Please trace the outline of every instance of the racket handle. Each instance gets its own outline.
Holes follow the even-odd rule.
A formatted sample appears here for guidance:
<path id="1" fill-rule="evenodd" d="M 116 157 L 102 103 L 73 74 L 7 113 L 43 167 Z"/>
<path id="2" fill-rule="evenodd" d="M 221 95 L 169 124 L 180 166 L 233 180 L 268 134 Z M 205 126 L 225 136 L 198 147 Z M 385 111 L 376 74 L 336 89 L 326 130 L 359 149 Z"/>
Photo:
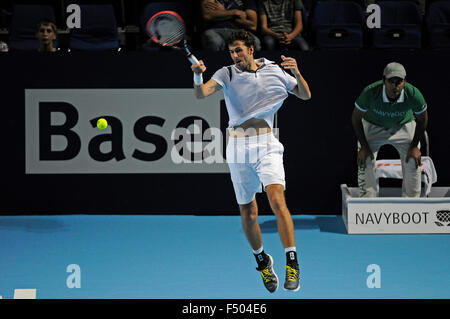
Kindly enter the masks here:
<path id="1" fill-rule="evenodd" d="M 187 56 L 188 60 L 192 63 L 191 64 L 195 65 L 193 64 L 198 64 L 199 62 L 196 57 L 192 54 L 188 55 L 190 56 Z"/>

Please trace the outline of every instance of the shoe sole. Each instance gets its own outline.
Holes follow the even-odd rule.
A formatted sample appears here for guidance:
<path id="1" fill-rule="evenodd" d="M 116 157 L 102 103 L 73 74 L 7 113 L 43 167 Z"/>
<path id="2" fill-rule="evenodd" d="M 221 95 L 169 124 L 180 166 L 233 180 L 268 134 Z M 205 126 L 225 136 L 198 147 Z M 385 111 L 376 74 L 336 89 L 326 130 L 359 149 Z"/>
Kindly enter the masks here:
<path id="1" fill-rule="evenodd" d="M 277 275 L 273 268 L 274 264 L 273 257 L 271 255 L 267 254 L 269 256 L 271 263 L 272 271 L 274 274 L 277 280 L 277 285 L 275 290 L 271 292 L 272 291 L 267 290 L 271 293 L 273 293 L 277 291 L 279 286 L 279 280 Z"/>
<path id="2" fill-rule="evenodd" d="M 298 287 L 295 289 L 288 289 L 284 287 L 283 286 L 283 290 L 293 292 L 297 292 L 295 291 L 301 290 L 299 289 L 301 288 L 299 284 Z"/>

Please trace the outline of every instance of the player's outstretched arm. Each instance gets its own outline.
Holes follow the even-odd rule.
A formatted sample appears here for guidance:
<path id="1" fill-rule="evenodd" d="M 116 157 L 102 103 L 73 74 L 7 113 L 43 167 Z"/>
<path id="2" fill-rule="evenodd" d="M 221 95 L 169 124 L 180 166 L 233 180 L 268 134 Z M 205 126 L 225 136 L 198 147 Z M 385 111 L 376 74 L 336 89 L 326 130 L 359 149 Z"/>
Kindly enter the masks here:
<path id="1" fill-rule="evenodd" d="M 202 75 L 205 70 L 206 72 L 206 67 L 201 59 L 198 64 L 191 65 L 191 68 L 194 74 L 194 93 L 197 99 L 201 99 L 206 97 L 214 93 L 222 88 L 215 80 L 211 79 L 205 83 L 203 83 L 203 79 Z"/>
<path id="2" fill-rule="evenodd" d="M 301 74 L 298 68 L 296 60 L 294 58 L 286 57 L 283 54 L 281 57 L 283 61 L 282 60 L 281 66 L 285 69 L 290 70 L 295 77 L 297 81 L 297 85 L 292 91 L 292 93 L 298 97 L 303 100 L 307 100 L 311 98 L 311 93 L 309 87 L 307 83 Z"/>

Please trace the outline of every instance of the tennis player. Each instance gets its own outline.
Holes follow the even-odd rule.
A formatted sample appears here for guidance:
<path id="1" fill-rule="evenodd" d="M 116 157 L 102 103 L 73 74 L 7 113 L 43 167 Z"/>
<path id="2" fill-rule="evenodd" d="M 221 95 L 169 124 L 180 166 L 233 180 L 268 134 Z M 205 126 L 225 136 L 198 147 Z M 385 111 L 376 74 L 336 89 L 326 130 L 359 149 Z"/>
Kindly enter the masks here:
<path id="1" fill-rule="evenodd" d="M 270 205 L 277 220 L 278 231 L 286 254 L 286 274 L 284 286 L 286 290 L 297 291 L 300 287 L 299 267 L 297 257 L 293 222 L 284 198 L 285 176 L 283 161 L 284 147 L 273 134 L 273 117 L 290 93 L 303 100 L 311 99 L 311 95 L 308 85 L 299 71 L 296 60 L 282 55 L 281 67 L 272 61 L 262 58 L 254 59 L 255 46 L 254 38 L 249 32 L 238 30 L 232 33 L 227 41 L 229 52 L 234 64 L 222 68 L 215 72 L 209 81 L 203 83 L 202 74 L 206 69 L 205 62 L 201 61 L 191 67 L 194 74 L 194 93 L 197 98 L 204 98 L 222 89 L 224 93 L 229 119 L 229 131 L 230 137 L 227 145 L 226 156 L 237 201 L 239 205 L 243 228 L 247 239 L 252 249 L 265 286 L 271 293 L 278 289 L 278 278 L 273 268 L 273 257 L 264 252 L 260 227 L 258 223 L 258 210 L 255 194 L 262 191 L 262 185 L 267 194 Z M 289 74 L 284 70 L 289 70 L 294 76 Z"/>

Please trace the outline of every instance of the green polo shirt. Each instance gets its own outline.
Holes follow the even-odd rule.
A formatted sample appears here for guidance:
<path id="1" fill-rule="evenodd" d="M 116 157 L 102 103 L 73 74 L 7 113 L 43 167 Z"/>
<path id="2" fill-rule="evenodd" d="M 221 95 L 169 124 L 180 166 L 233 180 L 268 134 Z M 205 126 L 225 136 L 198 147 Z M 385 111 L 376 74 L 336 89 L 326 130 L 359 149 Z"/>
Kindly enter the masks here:
<path id="1" fill-rule="evenodd" d="M 410 84 L 406 83 L 397 101 L 393 102 L 390 102 L 386 95 L 384 85 L 382 79 L 369 85 L 365 88 L 355 102 L 355 106 L 360 110 L 365 113 L 363 118 L 367 121 L 380 127 L 390 128 L 403 125 L 416 119 L 413 115 L 422 113 L 427 109 L 427 105 L 422 94 L 417 88 Z"/>

